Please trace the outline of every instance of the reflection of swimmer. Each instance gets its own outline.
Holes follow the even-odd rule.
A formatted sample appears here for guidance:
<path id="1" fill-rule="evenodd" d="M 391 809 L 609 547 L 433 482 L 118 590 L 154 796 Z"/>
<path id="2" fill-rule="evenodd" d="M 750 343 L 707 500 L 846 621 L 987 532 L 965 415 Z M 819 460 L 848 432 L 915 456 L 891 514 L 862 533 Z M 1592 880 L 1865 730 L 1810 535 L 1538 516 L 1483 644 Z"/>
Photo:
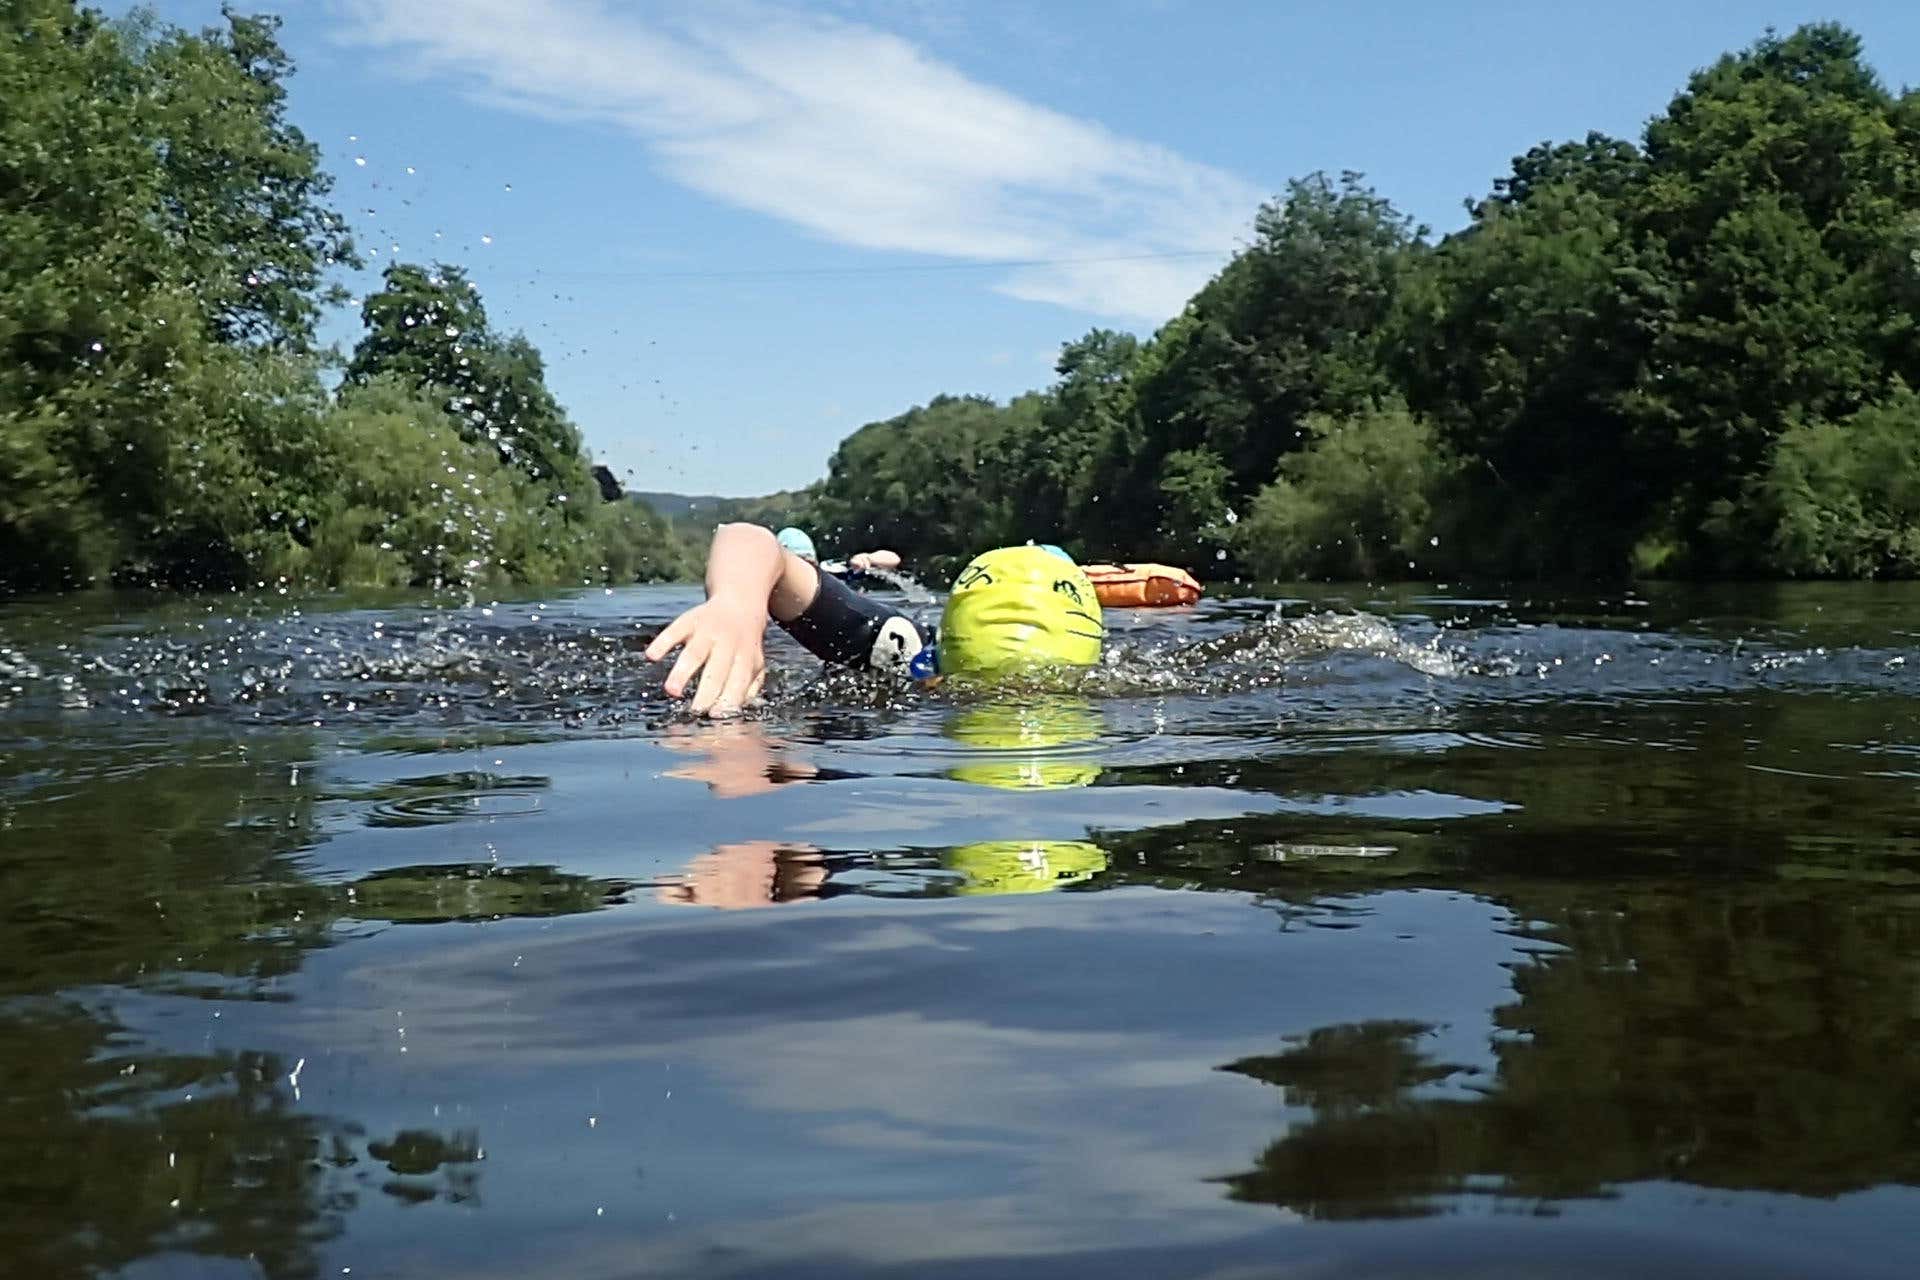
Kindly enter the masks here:
<path id="1" fill-rule="evenodd" d="M 805 845 L 759 840 L 720 845 L 692 859 L 676 881 L 659 887 L 656 898 L 663 903 L 733 909 L 761 907 L 820 899 L 828 874 L 818 849 Z"/>
<path id="2" fill-rule="evenodd" d="M 1075 841 L 994 841 L 962 846 L 941 856 L 942 867 L 961 873 L 962 881 L 952 892 L 964 896 L 1040 893 L 1090 879 L 1108 867 L 1107 854 L 1096 845 Z"/>
<path id="3" fill-rule="evenodd" d="M 670 696 L 679 697 L 698 676 L 691 707 L 696 714 L 732 714 L 758 696 L 765 675 L 764 631 L 770 617 L 825 661 L 919 678 L 955 673 L 990 674 L 1034 666 L 1084 666 L 1098 662 L 1104 637 L 1101 609 L 1089 579 L 1062 551 L 1034 546 L 1001 548 L 975 557 L 956 579 L 937 633 L 891 605 L 858 594 L 757 526 L 733 524 L 715 531 L 706 574 L 707 600 L 677 617 L 649 646 L 646 657 L 657 662 L 678 646 L 681 651 L 664 684 Z"/>
<path id="4" fill-rule="evenodd" d="M 1024 704 L 993 703 L 966 709 L 949 721 L 945 735 L 978 751 L 978 759 L 947 771 L 956 780 L 1010 789 L 1088 786 L 1101 772 L 1095 764 L 1062 757 L 1060 750 L 1096 738 L 1099 720 L 1087 703 L 1065 697 Z M 681 876 L 657 889 L 657 899 L 668 904 L 742 908 L 811 900 L 850 890 L 830 884 L 831 868 L 817 846 L 789 841 L 753 840 L 720 845 L 691 859 Z M 692 763 L 667 771 L 666 776 L 702 782 L 718 797 L 730 799 L 764 794 L 793 784 L 845 776 L 786 758 L 787 743 L 768 736 L 757 723 L 742 722 L 670 734 L 661 740 L 672 749 L 697 755 Z M 1091 878 L 1108 865 L 1105 853 L 1087 842 L 1022 840 L 974 843 L 939 854 L 940 866 L 960 876 L 943 890 L 956 896 L 1038 892 Z"/>
<path id="5" fill-rule="evenodd" d="M 947 737 L 979 750 L 976 757 L 947 771 L 955 780 L 1010 789 L 1049 789 L 1088 786 L 1103 772 L 1097 763 L 1073 755 L 1073 747 L 1095 741 L 1102 723 L 1089 704 L 1076 698 L 1044 697 L 1019 703 L 995 702 L 969 707 L 955 715 L 942 730 Z"/>
<path id="6" fill-rule="evenodd" d="M 847 891 L 830 883 L 831 872 L 821 851 L 809 845 L 760 840 L 723 844 L 693 858 L 679 877 L 657 889 L 656 897 L 661 903 L 727 909 L 749 909 L 820 900 Z M 1023 840 L 975 843 L 939 853 L 939 866 L 957 877 L 943 885 L 944 892 L 955 896 L 986 896 L 1042 893 L 1090 880 L 1108 867 L 1108 856 L 1098 846 L 1082 841 Z"/>
<path id="7" fill-rule="evenodd" d="M 707 783 L 715 796 L 731 799 L 767 793 L 793 782 L 834 778 L 806 762 L 789 760 L 784 753 L 785 742 L 767 737 L 758 725 L 738 724 L 709 727 L 696 734 L 683 730 L 667 734 L 659 740 L 668 749 L 697 755 L 692 763 L 666 771 L 664 776 Z"/>

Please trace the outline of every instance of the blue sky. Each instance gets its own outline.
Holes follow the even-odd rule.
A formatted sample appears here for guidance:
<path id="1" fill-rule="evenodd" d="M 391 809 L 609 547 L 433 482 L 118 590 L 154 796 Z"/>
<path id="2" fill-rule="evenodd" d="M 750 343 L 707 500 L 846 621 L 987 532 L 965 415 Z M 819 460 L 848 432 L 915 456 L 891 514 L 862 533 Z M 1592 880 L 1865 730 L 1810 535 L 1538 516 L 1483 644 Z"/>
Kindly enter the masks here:
<path id="1" fill-rule="evenodd" d="M 1057 346 L 1099 324 L 1150 333 L 1245 240 L 1256 205 L 1311 170 L 1357 169 L 1405 211 L 1444 232 L 1526 146 L 1600 130 L 1634 138 L 1694 69 L 1776 27 L 1836 18 L 1864 35 L 1869 58 L 1893 87 L 1920 80 L 1920 6 L 1909 1 L 1555 4 L 1116 0 L 300 0 L 254 0 L 239 7 L 280 13 L 295 65 L 290 114 L 322 148 L 369 270 L 349 284 L 365 289 L 387 262 L 444 260 L 468 267 L 498 327 L 524 330 L 547 355 L 550 383 L 582 428 L 590 451 L 635 488 L 753 495 L 818 479 L 835 444 L 854 428 L 945 392 L 1008 396 L 1049 383 Z M 218 20 L 218 0 L 161 0 L 161 17 L 191 27 Z M 351 343 L 358 317 L 343 312 L 328 335 Z"/>

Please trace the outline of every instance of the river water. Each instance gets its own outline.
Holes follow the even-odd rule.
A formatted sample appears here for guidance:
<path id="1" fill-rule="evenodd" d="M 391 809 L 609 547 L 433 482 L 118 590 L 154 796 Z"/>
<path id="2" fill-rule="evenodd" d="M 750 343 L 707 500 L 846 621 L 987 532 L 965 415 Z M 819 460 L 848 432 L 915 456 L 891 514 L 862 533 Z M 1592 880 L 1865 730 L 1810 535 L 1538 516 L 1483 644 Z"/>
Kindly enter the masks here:
<path id="1" fill-rule="evenodd" d="M 477 603 L 439 599 L 20 600 L 0 607 L 0 1271 L 32 1276 L 1484 1276 L 1912 1276 L 1920 1265 L 1920 731 L 1920 588 L 1759 585 L 1599 596 L 1472 594 L 1449 588 L 1306 588 L 1168 612 L 1112 613 L 1109 666 L 1053 686 L 902 693 L 821 669 L 776 636 L 769 707 L 741 723 L 696 725 L 674 709 L 640 651 L 694 592 L 657 587 Z"/>

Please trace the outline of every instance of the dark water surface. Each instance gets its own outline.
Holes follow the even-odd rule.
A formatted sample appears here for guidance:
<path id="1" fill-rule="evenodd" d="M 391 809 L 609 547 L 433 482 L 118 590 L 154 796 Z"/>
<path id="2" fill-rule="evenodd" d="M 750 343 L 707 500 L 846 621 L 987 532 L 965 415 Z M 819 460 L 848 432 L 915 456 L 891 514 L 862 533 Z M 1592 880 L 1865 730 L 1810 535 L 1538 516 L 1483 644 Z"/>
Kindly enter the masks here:
<path id="1" fill-rule="evenodd" d="M 1352 588 L 1115 616 L 1112 665 L 1061 687 L 900 695 L 820 670 L 779 638 L 771 708 L 744 724 L 692 725 L 663 698 L 643 645 L 693 593 L 650 588 L 467 607 L 430 600 L 21 601 L 0 607 L 0 1271 L 21 1275 L 234 1276 L 1908 1276 L 1920 1272 L 1920 589 L 1756 586 L 1591 598 Z"/>

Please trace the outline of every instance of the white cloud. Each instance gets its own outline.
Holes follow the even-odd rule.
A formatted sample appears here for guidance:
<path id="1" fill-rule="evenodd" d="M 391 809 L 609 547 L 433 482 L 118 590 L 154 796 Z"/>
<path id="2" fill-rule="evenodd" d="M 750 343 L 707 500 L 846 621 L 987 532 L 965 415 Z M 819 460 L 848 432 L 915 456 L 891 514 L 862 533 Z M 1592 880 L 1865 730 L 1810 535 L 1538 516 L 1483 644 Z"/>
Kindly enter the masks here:
<path id="1" fill-rule="evenodd" d="M 995 286 L 1011 296 L 1108 316 L 1158 321 L 1175 312 L 1243 234 L 1261 193 L 1232 175 L 974 81 L 897 35 L 838 19 L 761 6 L 648 6 L 644 18 L 593 0 L 340 0 L 354 20 L 346 38 L 401 54 L 422 74 L 445 77 L 492 104 L 549 118 L 609 124 L 640 140 L 667 177 L 717 199 L 776 218 L 840 244 L 968 261 L 1036 260 L 1048 264 L 1013 268 Z"/>

